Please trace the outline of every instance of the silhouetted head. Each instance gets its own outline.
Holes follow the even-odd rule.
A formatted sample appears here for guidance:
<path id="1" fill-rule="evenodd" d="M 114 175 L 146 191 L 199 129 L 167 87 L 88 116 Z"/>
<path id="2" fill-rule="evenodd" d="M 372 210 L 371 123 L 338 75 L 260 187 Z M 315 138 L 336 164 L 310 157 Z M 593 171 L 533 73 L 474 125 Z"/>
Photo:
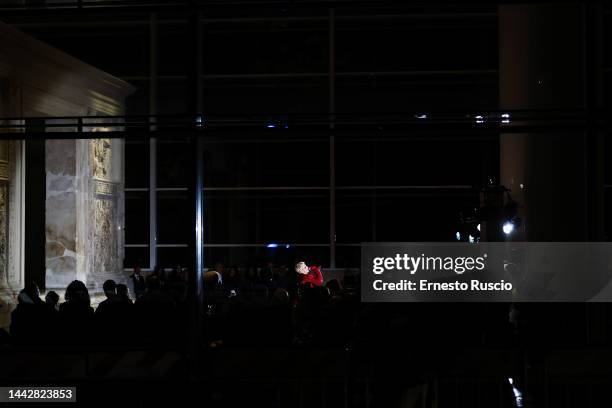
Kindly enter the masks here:
<path id="1" fill-rule="evenodd" d="M 106 280 L 103 284 L 103 290 L 107 298 L 110 298 L 116 295 L 116 286 L 117 286 L 114 280 L 110 279 Z"/>
<path id="2" fill-rule="evenodd" d="M 54 307 L 58 307 L 57 306 L 59 302 L 59 296 L 56 292 L 52 291 L 50 291 L 46 293 L 45 299 L 45 303 L 50 306 Z"/>
<path id="3" fill-rule="evenodd" d="M 28 296 L 33 303 L 42 303 L 42 300 L 40 298 L 40 294 L 39 289 L 36 283 L 35 282 L 31 282 L 27 284 L 26 285 L 22 291 L 22 293 L 23 293 Z"/>
<path id="4" fill-rule="evenodd" d="M 116 292 L 118 297 L 124 299 L 129 299 L 129 291 L 127 286 L 123 284 L 117 284 L 116 288 Z"/>
<path id="5" fill-rule="evenodd" d="M 229 276 L 231 278 L 236 278 L 239 276 L 239 272 L 237 267 L 235 266 L 231 266 L 227 271 L 227 276 Z"/>
<path id="6" fill-rule="evenodd" d="M 290 302 L 290 296 L 287 290 L 286 290 L 282 288 L 277 288 L 273 293 L 271 300 L 272 305 L 288 305 Z"/>
<path id="7" fill-rule="evenodd" d="M 204 273 L 204 284 L 205 288 L 216 288 L 221 285 L 222 281 L 222 277 L 220 273 L 217 271 L 208 271 Z"/>
<path id="8" fill-rule="evenodd" d="M 223 263 L 221 262 L 216 262 L 214 268 L 214 270 L 220 273 L 221 274 L 223 274 L 225 270 L 225 267 Z"/>
<path id="9" fill-rule="evenodd" d="M 30 296 L 29 296 L 25 290 L 26 289 L 24 289 L 20 291 L 17 298 L 19 304 L 34 304 L 34 302 Z"/>
<path id="10" fill-rule="evenodd" d="M 333 279 L 329 281 L 325 285 L 329 291 L 331 295 L 337 295 L 341 290 L 340 284 L 338 280 L 337 279 Z"/>
<path id="11" fill-rule="evenodd" d="M 288 274 L 288 268 L 286 265 L 282 265 L 278 267 L 275 272 L 276 275 L 281 278 L 285 278 Z"/>
<path id="12" fill-rule="evenodd" d="M 73 280 L 68 286 L 64 295 L 66 302 L 73 303 L 81 303 L 90 306 L 90 298 L 89 293 L 84 283 L 78 280 Z"/>

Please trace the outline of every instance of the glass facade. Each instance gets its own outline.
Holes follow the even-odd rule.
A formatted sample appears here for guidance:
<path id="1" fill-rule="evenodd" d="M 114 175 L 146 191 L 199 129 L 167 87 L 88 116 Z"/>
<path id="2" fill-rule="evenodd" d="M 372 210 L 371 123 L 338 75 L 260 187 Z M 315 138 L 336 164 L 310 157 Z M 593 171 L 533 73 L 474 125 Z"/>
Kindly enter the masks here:
<path id="1" fill-rule="evenodd" d="M 189 70 L 196 54 L 202 59 L 199 111 L 219 117 L 228 114 L 248 119 L 250 114 L 270 118 L 269 127 L 256 132 L 237 126 L 222 136 L 207 138 L 204 148 L 204 170 L 206 266 L 218 261 L 240 265 L 257 259 L 314 257 L 325 267 L 351 268 L 358 265 L 358 244 L 369 241 L 451 240 L 459 214 L 479 205 L 478 191 L 489 180 L 499 181 L 499 135 L 447 131 L 401 131 L 390 126 L 336 134 L 333 129 L 293 132 L 297 122 L 312 115 L 331 115 L 400 117 L 409 114 L 427 121 L 446 111 L 476 113 L 497 108 L 499 101 L 498 6 L 426 8 L 420 9 L 381 6 L 374 9 L 349 5 L 337 8 L 246 8 L 238 13 L 220 7 L 211 9 L 203 16 L 200 41 L 195 41 L 192 23 L 180 13 L 154 13 L 136 8 L 130 14 L 101 14 L 94 20 L 70 18 L 60 23 L 7 16 L 6 21 L 40 39 L 133 84 L 137 90 L 126 100 L 127 115 L 177 115 L 193 109 L 188 102 L 194 93 Z M 152 150 L 148 140 L 127 140 L 125 147 L 125 268 L 138 264 L 148 269 L 158 264 L 170 267 L 181 260 L 187 246 L 193 212 L 190 195 L 193 154 L 185 135 L 158 137 Z M 609 57 L 603 53 L 601 99 L 609 106 Z M 604 12 L 601 37 L 606 47 L 610 38 L 610 14 Z M 606 167 L 606 204 L 610 195 L 610 173 Z M 176 44 L 193 44 L 192 55 Z M 610 216 L 606 216 L 606 240 L 610 233 Z M 285 244 L 272 250 L 267 244 Z"/>

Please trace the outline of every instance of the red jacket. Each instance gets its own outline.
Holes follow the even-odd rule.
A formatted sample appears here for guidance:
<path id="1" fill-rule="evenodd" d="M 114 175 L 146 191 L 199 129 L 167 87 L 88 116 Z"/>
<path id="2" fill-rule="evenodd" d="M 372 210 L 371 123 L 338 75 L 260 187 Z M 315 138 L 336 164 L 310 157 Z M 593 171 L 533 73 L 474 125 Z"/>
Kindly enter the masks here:
<path id="1" fill-rule="evenodd" d="M 309 273 L 307 274 L 300 275 L 301 279 L 301 284 L 309 284 L 311 287 L 316 286 L 321 286 L 323 283 L 323 277 L 319 266 L 309 266 Z"/>

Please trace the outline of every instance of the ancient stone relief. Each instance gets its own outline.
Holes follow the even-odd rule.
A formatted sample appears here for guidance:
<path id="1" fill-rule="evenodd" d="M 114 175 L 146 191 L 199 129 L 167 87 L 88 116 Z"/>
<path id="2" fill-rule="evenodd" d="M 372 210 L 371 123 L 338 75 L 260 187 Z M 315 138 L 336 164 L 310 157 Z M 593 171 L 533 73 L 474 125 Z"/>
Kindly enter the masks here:
<path id="1" fill-rule="evenodd" d="M 114 200 L 110 199 L 103 199 L 97 198 L 95 201 L 95 221 L 94 244 L 94 273 L 109 272 L 114 272 L 116 268 L 117 256 L 116 246 L 117 242 L 116 232 L 113 221 L 116 219 Z"/>
<path id="2" fill-rule="evenodd" d="M 112 158 L 111 139 L 94 139 L 91 141 L 93 164 L 92 162 L 93 177 L 96 179 L 106 181 L 111 181 L 112 173 L 111 174 Z"/>
<path id="3" fill-rule="evenodd" d="M 9 141 L 0 141 L 0 180 L 4 181 L 8 181 L 10 176 L 9 171 Z"/>
<path id="4" fill-rule="evenodd" d="M 93 188 L 94 197 L 94 236 L 93 250 L 94 256 L 92 273 L 99 276 L 92 280 L 101 282 L 105 274 L 117 272 L 119 268 L 117 225 L 117 187 L 112 178 L 112 139 L 91 139 Z"/>
<path id="5" fill-rule="evenodd" d="M 0 276 L 6 278 L 7 275 L 8 259 L 7 219 L 7 203 L 8 205 L 7 183 L 4 181 L 0 181 Z"/>
<path id="6" fill-rule="evenodd" d="M 8 269 L 8 238 L 7 234 L 8 228 L 8 213 L 7 209 L 8 205 L 8 182 L 10 177 L 9 170 L 9 141 L 0 141 L 0 276 L 6 284 Z"/>

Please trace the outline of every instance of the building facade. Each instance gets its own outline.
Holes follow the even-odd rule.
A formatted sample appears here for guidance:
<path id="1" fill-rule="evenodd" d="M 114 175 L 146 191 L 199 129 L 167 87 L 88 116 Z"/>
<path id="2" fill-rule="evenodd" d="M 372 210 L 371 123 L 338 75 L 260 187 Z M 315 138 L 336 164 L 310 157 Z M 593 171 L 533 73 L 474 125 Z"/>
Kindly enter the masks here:
<path id="1" fill-rule="evenodd" d="M 0 27 L 0 84 L 0 110 L 3 118 L 20 117 L 19 121 L 4 120 L 0 144 L 0 306 L 0 327 L 6 326 L 18 292 L 30 281 L 35 281 L 40 287 L 63 290 L 72 280 L 80 279 L 93 289 L 101 287 L 103 281 L 109 278 L 123 280 L 123 229 L 124 221 L 123 140 L 110 138 L 86 139 L 22 140 L 18 133 L 29 127 L 44 132 L 73 132 L 79 128 L 102 131 L 113 128 L 101 126 L 95 116 L 121 115 L 124 109 L 124 98 L 134 90 L 130 85 L 65 54 L 2 23 Z M 80 121 L 58 117 L 88 117 Z M 42 234 L 30 233 L 37 228 Z"/>

